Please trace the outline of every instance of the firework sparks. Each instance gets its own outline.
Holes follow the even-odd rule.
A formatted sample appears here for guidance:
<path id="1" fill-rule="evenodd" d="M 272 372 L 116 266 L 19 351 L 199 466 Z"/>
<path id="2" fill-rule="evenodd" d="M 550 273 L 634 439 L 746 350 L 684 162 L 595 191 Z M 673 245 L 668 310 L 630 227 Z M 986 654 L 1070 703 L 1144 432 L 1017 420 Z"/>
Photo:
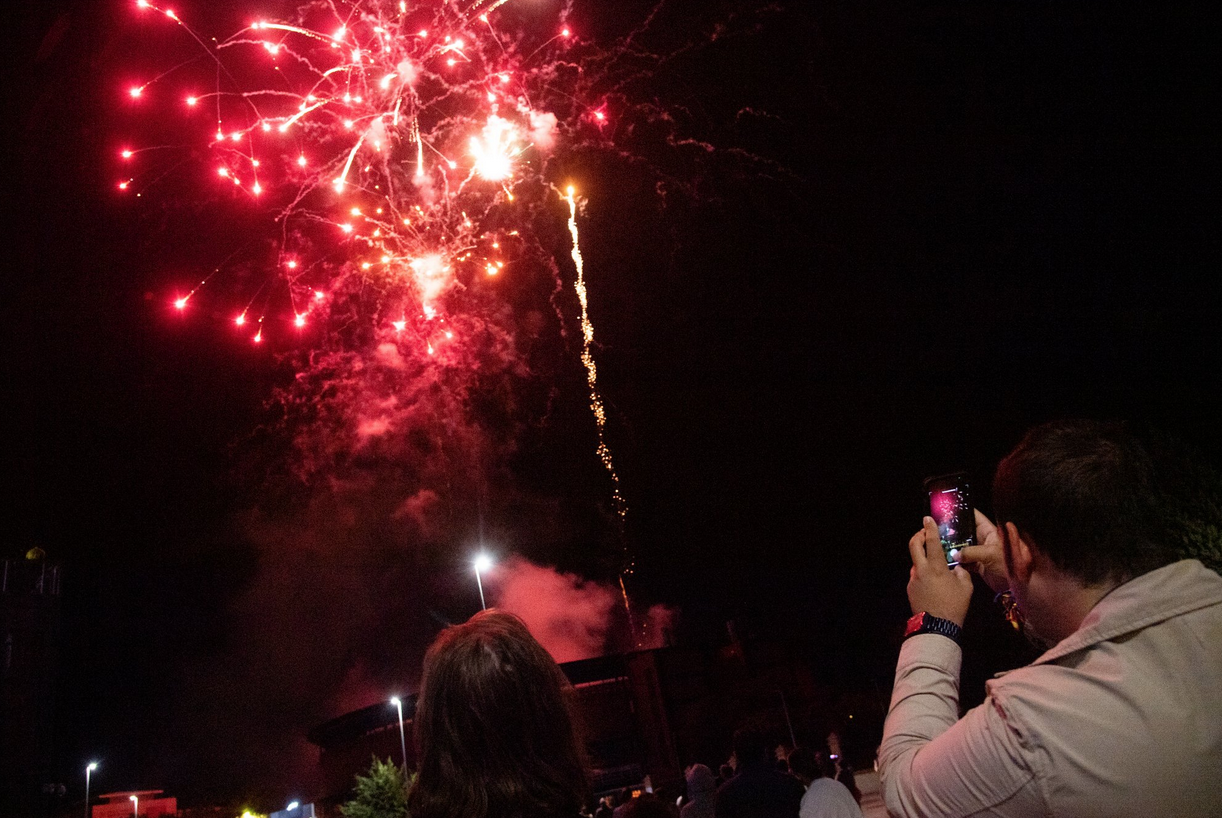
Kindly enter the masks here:
<path id="1" fill-rule="evenodd" d="M 223 266 L 172 300 L 179 313 L 197 298 L 225 302 L 226 324 L 258 345 L 275 338 L 303 338 L 357 323 L 365 325 L 362 372 L 456 371 L 479 359 L 476 345 L 513 334 L 507 326 L 497 326 L 496 287 L 510 285 L 516 264 L 543 252 L 520 228 L 549 206 L 548 161 L 565 141 L 605 140 L 610 118 L 604 99 L 588 102 L 576 86 L 584 82 L 577 60 L 560 57 L 579 42 L 562 18 L 551 32 L 534 32 L 493 19 L 510 0 L 432 1 L 414 5 L 376 0 L 307 3 L 291 20 L 258 20 L 225 40 L 198 35 L 180 14 L 137 0 L 143 13 L 158 12 L 185 32 L 198 57 L 150 80 L 127 85 L 128 103 L 142 110 L 171 101 L 186 123 L 190 155 L 206 157 L 204 178 L 214 198 L 244 209 L 245 220 L 274 226 L 271 258 L 245 260 L 266 275 L 227 275 Z M 574 190 L 560 197 L 567 203 L 589 402 L 597 430 L 597 455 L 608 476 L 622 540 L 627 509 L 606 432 L 606 414 L 598 383 Z M 123 146 L 121 191 L 141 195 L 166 175 L 160 162 L 174 151 Z M 619 584 L 632 626 L 625 578 L 634 567 L 626 544 Z M 363 422 L 364 440 L 385 433 L 395 422 Z M 379 406 L 405 405 L 403 396 L 382 396 Z"/>
<path id="2" fill-rule="evenodd" d="M 197 131 L 216 180 L 257 207 L 260 217 L 276 225 L 278 263 L 266 263 L 270 278 L 239 299 L 234 327 L 258 326 L 255 342 L 264 339 L 264 318 L 282 318 L 300 329 L 312 318 L 325 318 L 332 298 L 355 277 L 379 293 L 375 327 L 432 354 L 455 334 L 446 325 L 449 313 L 469 308 L 477 278 L 497 278 L 523 249 L 517 231 L 484 226 L 513 220 L 498 212 L 514 203 L 519 187 L 543 184 L 544 166 L 562 125 L 545 100 L 557 96 L 568 120 L 582 119 L 570 88 L 556 95 L 555 51 L 573 43 L 564 21 L 526 58 L 531 32 L 500 29 L 491 17 L 506 1 L 434 2 L 412 6 L 375 0 L 352 4 L 316 3 L 303 6 L 292 21 L 258 20 L 225 40 L 211 40 L 195 32 L 181 13 L 138 0 L 142 13 L 159 13 L 183 31 L 205 61 L 215 88 L 205 93 L 199 59 L 125 89 L 132 104 L 144 107 L 173 98 L 190 124 L 209 108 L 212 115 Z M 125 146 L 119 190 L 140 195 L 163 175 L 155 153 Z M 206 280 L 213 300 L 229 298 L 223 274 Z M 202 283 L 173 303 L 181 311 Z M 179 81 L 179 74 L 187 75 L 186 87 L 163 90 Z"/>

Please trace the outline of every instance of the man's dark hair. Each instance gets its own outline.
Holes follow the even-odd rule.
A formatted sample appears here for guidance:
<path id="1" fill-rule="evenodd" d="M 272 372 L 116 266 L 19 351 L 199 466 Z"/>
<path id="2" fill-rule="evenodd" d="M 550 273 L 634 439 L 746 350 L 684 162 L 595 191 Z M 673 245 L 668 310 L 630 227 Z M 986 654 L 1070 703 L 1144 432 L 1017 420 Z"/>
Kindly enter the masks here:
<path id="1" fill-rule="evenodd" d="M 1105 580 L 1124 581 L 1176 560 L 1164 526 L 1161 479 L 1148 437 L 1136 433 L 1127 423 L 1084 420 L 1050 422 L 1032 429 L 998 467 L 993 484 L 994 509 L 999 524 L 1010 522 L 1059 568 L 1089 585 Z"/>
<path id="2" fill-rule="evenodd" d="M 567 682 L 559 668 L 516 616 L 492 610 L 442 632 L 426 653 L 421 691 L 413 723 L 419 769 L 407 802 L 412 818 L 528 818 L 577 815 L 581 810 L 589 788 L 582 754 L 566 695 Z"/>

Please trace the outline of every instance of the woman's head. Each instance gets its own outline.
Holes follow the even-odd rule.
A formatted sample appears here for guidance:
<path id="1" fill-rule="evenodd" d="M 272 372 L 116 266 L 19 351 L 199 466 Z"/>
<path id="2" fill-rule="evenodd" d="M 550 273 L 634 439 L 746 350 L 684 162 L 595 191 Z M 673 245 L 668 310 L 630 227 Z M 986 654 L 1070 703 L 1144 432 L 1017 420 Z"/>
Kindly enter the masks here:
<path id="1" fill-rule="evenodd" d="M 408 800 L 412 818 L 513 818 L 517 816 L 576 815 L 582 806 L 588 789 L 584 761 L 566 699 L 567 682 L 557 665 L 516 616 L 492 610 L 442 632 L 425 655 L 422 687 L 413 723 L 419 771 Z"/>

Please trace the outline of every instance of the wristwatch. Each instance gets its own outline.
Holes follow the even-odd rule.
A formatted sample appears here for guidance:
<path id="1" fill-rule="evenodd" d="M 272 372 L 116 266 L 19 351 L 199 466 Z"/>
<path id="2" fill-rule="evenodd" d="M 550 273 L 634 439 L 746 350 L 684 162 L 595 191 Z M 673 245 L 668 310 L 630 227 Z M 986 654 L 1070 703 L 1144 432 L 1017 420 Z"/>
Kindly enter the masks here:
<path id="1" fill-rule="evenodd" d="M 915 614 L 908 620 L 905 632 L 905 639 L 917 634 L 932 633 L 943 635 L 958 643 L 961 630 L 960 626 L 949 620 L 933 616 L 923 611 Z"/>

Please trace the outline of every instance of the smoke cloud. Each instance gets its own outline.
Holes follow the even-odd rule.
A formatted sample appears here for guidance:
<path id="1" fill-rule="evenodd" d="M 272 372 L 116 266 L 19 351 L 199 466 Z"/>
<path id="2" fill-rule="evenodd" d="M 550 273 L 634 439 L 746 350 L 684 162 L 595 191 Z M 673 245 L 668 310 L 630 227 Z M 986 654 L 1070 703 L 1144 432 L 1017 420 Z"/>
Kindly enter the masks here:
<path id="1" fill-rule="evenodd" d="M 622 594 L 617 584 L 588 580 L 575 574 L 533 564 L 516 556 L 490 572 L 487 580 L 496 606 L 521 617 L 533 635 L 558 663 L 597 657 L 621 649 L 652 649 L 670 644 L 678 613 L 677 609 L 659 604 L 653 605 L 642 615 L 634 615 L 636 635 L 631 640 L 622 632 L 625 618 Z"/>
<path id="2" fill-rule="evenodd" d="M 535 565 L 515 557 L 489 577 L 497 607 L 520 616 L 531 632 L 558 663 L 594 657 L 602 654 L 606 647 L 613 609 L 618 600 L 618 593 L 609 586 L 585 580 L 577 575 Z"/>

